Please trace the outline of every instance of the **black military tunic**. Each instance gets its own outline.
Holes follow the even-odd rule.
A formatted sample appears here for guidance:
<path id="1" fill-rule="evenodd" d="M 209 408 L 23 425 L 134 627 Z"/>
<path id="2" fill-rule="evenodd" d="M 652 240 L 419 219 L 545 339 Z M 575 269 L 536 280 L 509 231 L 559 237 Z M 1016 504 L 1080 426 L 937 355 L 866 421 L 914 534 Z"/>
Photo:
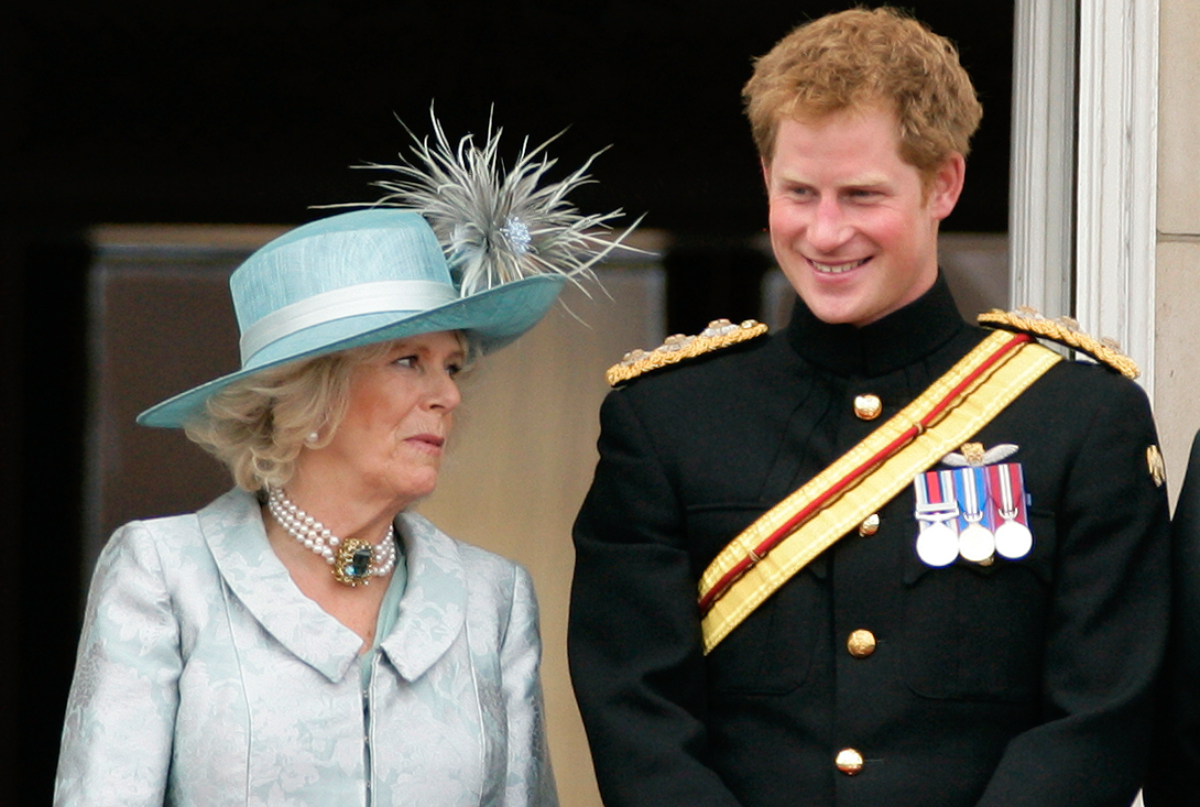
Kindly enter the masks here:
<path id="1" fill-rule="evenodd" d="M 1172 526 L 1172 614 L 1169 647 L 1160 693 L 1152 764 L 1144 795 L 1145 807 L 1194 807 L 1200 803 L 1200 437 L 1198 433 L 1192 445 L 1187 474 L 1181 489 Z"/>
<path id="2" fill-rule="evenodd" d="M 696 597 L 698 575 L 736 534 L 909 403 L 987 335 L 962 321 L 941 278 L 929 294 L 864 329 L 818 322 L 801 303 L 787 330 L 644 376 L 609 395 L 601 412 L 600 464 L 574 530 L 577 551 L 569 639 L 572 677 L 606 805 L 651 807 L 860 805 L 864 807 L 1128 805 L 1142 780 L 1149 727 L 1150 694 L 1165 641 L 1167 497 L 1148 472 L 1147 449 L 1158 443 L 1146 399 L 1138 387 L 1105 367 L 1061 361 L 976 436 L 985 447 L 1015 443 L 1029 493 L 1034 548 L 1023 560 L 929 568 L 916 555 L 913 487 L 881 508 L 878 532 L 848 535 L 786 584 L 706 657 L 702 653 Z M 870 394 L 882 399 L 883 415 L 872 423 L 854 415 L 854 398 Z"/>

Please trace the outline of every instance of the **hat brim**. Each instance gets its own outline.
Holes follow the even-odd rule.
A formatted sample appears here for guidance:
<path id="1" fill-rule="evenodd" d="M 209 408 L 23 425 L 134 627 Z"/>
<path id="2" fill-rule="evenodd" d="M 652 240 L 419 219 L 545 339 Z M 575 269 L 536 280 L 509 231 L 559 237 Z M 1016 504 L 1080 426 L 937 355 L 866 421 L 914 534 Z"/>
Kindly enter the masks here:
<path id="1" fill-rule="evenodd" d="M 420 334 L 444 331 L 464 331 L 474 338 L 484 353 L 492 352 L 510 343 L 538 323 L 556 300 L 566 278 L 556 274 L 541 274 L 515 281 L 433 308 L 417 312 L 384 312 L 333 320 L 293 333 L 259 351 L 241 370 L 210 381 L 158 403 L 138 415 L 137 423 L 149 427 L 178 428 L 202 412 L 209 397 L 230 384 L 266 369 L 339 351 Z"/>

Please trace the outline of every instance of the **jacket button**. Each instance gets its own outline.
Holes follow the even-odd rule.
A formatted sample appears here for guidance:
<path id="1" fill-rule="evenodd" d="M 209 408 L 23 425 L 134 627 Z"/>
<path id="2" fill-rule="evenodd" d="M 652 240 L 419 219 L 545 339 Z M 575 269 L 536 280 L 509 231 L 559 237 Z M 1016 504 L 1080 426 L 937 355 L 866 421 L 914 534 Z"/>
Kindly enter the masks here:
<path id="1" fill-rule="evenodd" d="M 854 400 L 854 410 L 857 417 L 862 420 L 869 421 L 876 419 L 882 413 L 882 402 L 878 396 L 871 394 L 862 395 L 856 396 Z"/>
<path id="2" fill-rule="evenodd" d="M 877 533 L 880 526 L 881 520 L 878 514 L 872 514 L 865 519 L 860 525 L 858 529 L 860 536 L 866 537 L 871 536 Z"/>
<path id="3" fill-rule="evenodd" d="M 842 773 L 848 776 L 853 776 L 858 774 L 862 770 L 864 763 L 862 755 L 856 750 L 852 748 L 847 748 L 842 750 L 837 754 L 835 762 L 837 769 Z"/>
<path id="4" fill-rule="evenodd" d="M 856 658 L 865 658 L 873 654 L 876 648 L 876 639 L 871 631 L 860 629 L 852 632 L 847 641 L 847 647 L 850 654 Z"/>

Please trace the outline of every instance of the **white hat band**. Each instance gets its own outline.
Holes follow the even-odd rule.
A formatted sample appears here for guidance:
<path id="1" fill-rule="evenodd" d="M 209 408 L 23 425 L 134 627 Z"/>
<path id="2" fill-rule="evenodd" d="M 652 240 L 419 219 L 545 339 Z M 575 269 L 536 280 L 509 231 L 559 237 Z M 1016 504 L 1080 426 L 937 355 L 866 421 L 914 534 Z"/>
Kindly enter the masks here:
<path id="1" fill-rule="evenodd" d="M 392 312 L 419 312 L 455 301 L 460 297 L 452 286 L 434 281 L 416 280 L 398 280 L 363 283 L 318 294 L 271 312 L 254 323 L 240 337 L 240 350 L 243 366 L 261 349 L 280 339 L 314 325 L 358 315 Z"/>

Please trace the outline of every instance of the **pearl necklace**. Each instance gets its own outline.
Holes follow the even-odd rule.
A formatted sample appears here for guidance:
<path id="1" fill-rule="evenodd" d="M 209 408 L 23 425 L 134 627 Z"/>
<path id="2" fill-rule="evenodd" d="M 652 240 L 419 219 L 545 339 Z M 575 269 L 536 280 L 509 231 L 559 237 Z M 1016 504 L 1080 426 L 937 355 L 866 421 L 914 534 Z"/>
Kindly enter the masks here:
<path id="1" fill-rule="evenodd" d="M 359 539 L 341 540 L 322 524 L 292 502 L 280 488 L 269 488 L 268 493 L 268 510 L 281 527 L 298 542 L 325 560 L 332 568 L 332 574 L 339 582 L 353 587 L 370 584 L 370 576 L 384 577 L 392 571 L 396 560 L 396 545 L 393 525 L 389 524 L 383 540 L 376 546 Z"/>

